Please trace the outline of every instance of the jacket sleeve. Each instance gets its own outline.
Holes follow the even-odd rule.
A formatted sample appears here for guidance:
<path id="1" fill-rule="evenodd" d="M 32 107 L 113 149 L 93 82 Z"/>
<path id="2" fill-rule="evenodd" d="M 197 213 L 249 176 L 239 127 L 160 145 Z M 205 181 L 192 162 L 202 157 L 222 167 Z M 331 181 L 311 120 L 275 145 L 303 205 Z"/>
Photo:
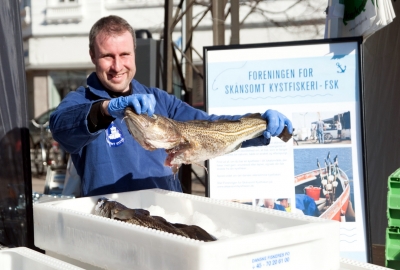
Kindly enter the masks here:
<path id="1" fill-rule="evenodd" d="M 95 133 L 91 133 L 88 129 L 87 117 L 93 103 L 99 101 L 88 101 L 81 92 L 85 90 L 79 88 L 77 91 L 71 92 L 65 97 L 54 112 L 50 115 L 50 128 L 53 138 L 60 143 L 63 148 L 68 152 L 73 154 L 77 153 L 86 145 L 97 138 L 101 134 L 103 130 L 96 131 Z"/>
<path id="2" fill-rule="evenodd" d="M 200 120 L 215 121 L 219 119 L 233 120 L 237 120 L 243 117 L 245 115 L 210 115 L 203 111 L 195 108 L 182 101 L 162 90 L 155 89 L 154 95 L 156 95 L 157 103 L 156 107 L 158 106 L 162 106 L 165 108 L 161 108 L 168 112 L 168 117 L 175 120 L 179 121 Z M 242 147 L 261 146 L 270 144 L 270 139 L 267 139 L 262 135 L 253 139 L 242 142 Z"/>

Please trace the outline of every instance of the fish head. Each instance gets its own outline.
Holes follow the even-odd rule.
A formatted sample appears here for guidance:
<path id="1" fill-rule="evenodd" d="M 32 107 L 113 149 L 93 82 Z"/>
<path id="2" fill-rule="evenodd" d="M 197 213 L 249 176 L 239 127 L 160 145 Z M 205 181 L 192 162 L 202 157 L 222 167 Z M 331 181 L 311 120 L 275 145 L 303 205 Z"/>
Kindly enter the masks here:
<path id="1" fill-rule="evenodd" d="M 104 197 L 100 197 L 97 201 L 97 203 L 94 211 L 95 215 L 109 218 L 112 218 L 112 213 L 126 209 L 128 208 L 122 204 L 117 202 L 117 201 Z"/>
<path id="2" fill-rule="evenodd" d="M 131 134 L 140 145 L 147 150 L 151 151 L 160 148 L 169 149 L 174 147 L 180 143 L 181 139 L 181 134 L 173 121 L 163 116 L 154 114 L 153 116 L 149 116 L 146 114 L 136 114 L 129 106 L 125 111 L 125 120 L 127 124 L 128 129 Z"/>
<path id="3" fill-rule="evenodd" d="M 95 215 L 105 217 L 111 218 L 111 212 L 112 206 L 109 199 L 104 197 L 102 197 L 97 200 L 97 203 L 95 207 Z"/>

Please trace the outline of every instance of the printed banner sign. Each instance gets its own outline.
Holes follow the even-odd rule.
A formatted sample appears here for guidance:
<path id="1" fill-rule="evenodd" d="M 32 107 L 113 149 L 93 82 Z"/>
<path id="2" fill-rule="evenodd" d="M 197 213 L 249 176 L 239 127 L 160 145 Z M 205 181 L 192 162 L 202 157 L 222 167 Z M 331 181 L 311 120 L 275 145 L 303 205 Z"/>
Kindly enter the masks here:
<path id="1" fill-rule="evenodd" d="M 240 115 L 248 113 L 263 113 L 268 109 L 278 110 L 291 119 L 295 129 L 293 138 L 287 143 L 273 137 L 269 146 L 242 148 L 227 155 L 210 160 L 208 164 L 208 197 L 222 199 L 263 207 L 341 221 L 341 257 L 367 262 L 366 223 L 364 204 L 362 132 L 361 125 L 362 120 L 360 99 L 361 91 L 360 38 L 319 40 L 287 43 L 214 47 L 204 47 L 205 65 L 205 83 L 207 112 L 211 114 L 228 115 Z"/>

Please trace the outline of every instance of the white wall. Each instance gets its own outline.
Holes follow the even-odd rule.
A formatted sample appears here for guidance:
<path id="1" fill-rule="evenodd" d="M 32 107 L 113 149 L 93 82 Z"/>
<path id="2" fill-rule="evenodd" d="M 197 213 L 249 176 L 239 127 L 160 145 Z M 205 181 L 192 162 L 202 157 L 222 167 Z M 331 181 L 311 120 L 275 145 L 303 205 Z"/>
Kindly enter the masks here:
<path id="1" fill-rule="evenodd" d="M 69 68 L 80 69 L 93 67 L 89 54 L 88 38 L 83 36 L 73 36 L 69 37 L 65 36 L 59 37 L 53 37 L 50 36 L 37 38 L 36 37 L 30 38 L 28 42 L 29 46 L 29 58 L 28 67 L 31 69 L 52 69 Z"/>

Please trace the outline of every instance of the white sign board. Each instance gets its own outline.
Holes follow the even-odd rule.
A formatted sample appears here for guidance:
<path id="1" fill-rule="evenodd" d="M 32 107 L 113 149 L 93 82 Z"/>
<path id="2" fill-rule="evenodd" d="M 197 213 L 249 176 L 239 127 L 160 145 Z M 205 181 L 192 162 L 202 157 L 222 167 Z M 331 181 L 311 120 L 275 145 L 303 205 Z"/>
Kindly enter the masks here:
<path id="1" fill-rule="evenodd" d="M 346 39 L 320 40 L 286 43 L 209 47 L 204 47 L 205 65 L 205 83 L 207 112 L 211 114 L 234 115 L 258 112 L 262 114 L 268 109 L 278 110 L 287 116 L 292 122 L 295 130 L 293 139 L 286 143 L 277 138 L 273 138 L 268 146 L 243 148 L 230 154 L 210 160 L 208 164 L 208 197 L 230 200 L 262 207 L 266 207 L 341 221 L 341 257 L 367 262 L 366 220 L 364 206 L 363 166 L 361 98 L 361 67 L 360 54 L 361 38 L 348 38 Z"/>

